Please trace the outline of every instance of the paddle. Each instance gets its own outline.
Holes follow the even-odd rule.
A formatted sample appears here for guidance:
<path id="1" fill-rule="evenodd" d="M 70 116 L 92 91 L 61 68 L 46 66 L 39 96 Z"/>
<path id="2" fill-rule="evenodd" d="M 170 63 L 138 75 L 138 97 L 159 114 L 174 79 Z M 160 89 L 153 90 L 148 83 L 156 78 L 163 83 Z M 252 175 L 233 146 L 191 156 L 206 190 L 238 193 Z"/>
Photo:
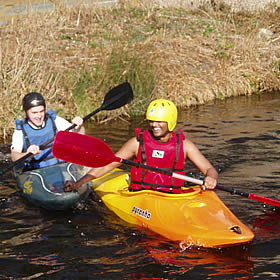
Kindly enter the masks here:
<path id="1" fill-rule="evenodd" d="M 179 179 L 201 185 L 204 184 L 203 180 L 196 179 L 167 170 L 145 165 L 134 161 L 124 159 L 116 156 L 107 144 L 99 139 L 85 135 L 71 132 L 62 131 L 57 133 L 54 143 L 53 150 L 54 156 L 60 159 L 77 164 L 90 167 L 101 167 L 113 162 L 134 166 L 165 174 Z M 250 199 L 280 207 L 280 202 L 272 199 L 237 190 L 233 188 L 228 188 L 217 184 L 216 189 L 228 192 L 233 194 L 237 194 Z"/>
<path id="2" fill-rule="evenodd" d="M 97 113 L 102 110 L 113 110 L 121 107 L 127 104 L 133 100 L 133 91 L 129 83 L 125 82 L 111 89 L 105 96 L 102 104 L 100 107 L 83 118 L 84 122 Z M 24 161 L 28 158 L 34 154 L 30 153 L 29 153 L 15 161 L 6 167 L 4 170 L 0 171 L 0 176 L 1 176 L 8 171 L 20 163 Z M 44 150 L 47 146 L 49 144 L 52 142 L 54 138 L 52 138 L 46 142 L 41 145 L 40 146 L 40 150 Z M 65 130 L 70 130 L 74 128 L 76 124 L 74 124 L 69 127 Z"/>

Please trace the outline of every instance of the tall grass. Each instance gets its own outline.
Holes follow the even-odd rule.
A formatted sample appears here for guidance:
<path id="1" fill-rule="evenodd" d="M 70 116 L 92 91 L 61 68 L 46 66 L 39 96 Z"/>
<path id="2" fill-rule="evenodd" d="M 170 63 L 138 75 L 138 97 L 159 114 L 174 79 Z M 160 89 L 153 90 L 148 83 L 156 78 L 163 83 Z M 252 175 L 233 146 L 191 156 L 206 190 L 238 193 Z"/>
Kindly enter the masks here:
<path id="1" fill-rule="evenodd" d="M 225 4 L 215 11 L 211 6 L 210 1 L 201 1 L 199 7 L 188 7 L 155 5 L 153 1 L 135 1 L 127 1 L 123 6 L 111 9 L 87 8 L 80 6 L 70 9 L 58 6 L 56 10 L 49 14 L 23 17 L 0 29 L 0 124 L 0 137 L 8 141 L 14 128 L 14 119 L 22 117 L 21 102 L 24 95 L 31 91 L 39 91 L 45 96 L 49 108 L 56 110 L 58 114 L 69 119 L 75 115 L 84 116 L 101 105 L 105 93 L 111 88 L 124 81 L 129 81 L 134 89 L 135 99 L 130 105 L 115 111 L 103 112 L 96 115 L 95 119 L 100 122 L 121 117 L 127 118 L 144 113 L 147 105 L 152 99 L 161 97 L 171 99 L 180 107 L 186 107 L 238 95 L 259 94 L 267 91 L 278 90 L 280 85 L 279 19 L 275 7 L 253 13 L 249 11 L 234 12 Z M 274 33 L 268 37 L 260 37 L 260 28 L 270 29 Z"/>

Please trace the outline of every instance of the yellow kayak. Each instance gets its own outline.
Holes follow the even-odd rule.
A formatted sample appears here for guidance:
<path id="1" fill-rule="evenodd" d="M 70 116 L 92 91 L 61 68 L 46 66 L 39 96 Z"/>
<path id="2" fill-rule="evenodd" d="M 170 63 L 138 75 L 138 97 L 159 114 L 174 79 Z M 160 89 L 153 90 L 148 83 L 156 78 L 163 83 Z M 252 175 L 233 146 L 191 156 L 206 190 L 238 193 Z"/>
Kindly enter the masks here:
<path id="1" fill-rule="evenodd" d="M 93 181 L 93 189 L 100 197 L 106 206 L 122 219 L 127 222 L 150 230 L 174 241 L 178 241 L 184 246 L 188 246 L 193 245 L 213 248 L 218 247 L 232 246 L 250 242 L 254 237 L 253 232 L 236 217 L 225 205 L 219 198 L 214 191 L 202 191 L 199 186 L 188 188 L 184 188 L 183 194 L 171 194 L 147 190 L 132 192 L 128 192 L 129 180 L 129 173 L 116 169 L 100 178 Z"/>

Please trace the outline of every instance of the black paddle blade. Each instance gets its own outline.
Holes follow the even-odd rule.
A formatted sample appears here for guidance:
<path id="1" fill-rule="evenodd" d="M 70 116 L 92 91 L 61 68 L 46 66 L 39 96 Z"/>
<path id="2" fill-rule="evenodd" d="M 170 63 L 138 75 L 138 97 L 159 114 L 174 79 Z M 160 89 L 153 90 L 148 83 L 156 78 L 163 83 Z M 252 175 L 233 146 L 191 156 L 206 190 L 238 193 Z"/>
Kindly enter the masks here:
<path id="1" fill-rule="evenodd" d="M 133 91 L 131 85 L 127 82 L 124 83 L 119 85 L 110 90 L 106 95 L 103 102 L 102 107 L 101 105 L 102 110 L 113 110 L 121 107 L 129 103 L 133 100 Z"/>

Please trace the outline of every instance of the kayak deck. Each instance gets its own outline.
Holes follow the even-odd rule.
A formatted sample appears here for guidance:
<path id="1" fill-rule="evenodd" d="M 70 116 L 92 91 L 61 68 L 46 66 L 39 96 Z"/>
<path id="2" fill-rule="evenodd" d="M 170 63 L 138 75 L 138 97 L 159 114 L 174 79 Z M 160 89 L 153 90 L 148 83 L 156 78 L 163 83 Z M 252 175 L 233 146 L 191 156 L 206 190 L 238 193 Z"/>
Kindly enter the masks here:
<path id="1" fill-rule="evenodd" d="M 63 188 L 65 181 L 76 181 L 86 173 L 87 168 L 70 163 L 62 163 L 55 165 L 24 172 L 20 172 L 20 169 L 14 170 L 14 174 L 17 183 L 17 187 L 22 191 L 22 195 L 30 202 L 35 205 L 50 210 L 65 210 L 76 206 L 79 201 L 86 199 L 91 189 L 91 183 L 86 184 L 81 187 L 78 192 L 64 192 Z"/>
<path id="2" fill-rule="evenodd" d="M 127 222 L 153 231 L 171 240 L 180 241 L 182 245 L 186 246 L 193 245 L 207 247 L 218 247 L 238 245 L 251 241 L 254 237 L 253 232 L 236 217 L 225 205 L 219 198 L 214 191 L 201 191 L 199 186 L 184 189 L 182 194 L 172 194 L 147 190 L 132 192 L 128 191 L 129 182 L 128 181 L 129 174 L 119 169 L 116 169 L 101 178 L 93 180 L 93 189 L 101 198 L 107 207 L 122 219 Z"/>

